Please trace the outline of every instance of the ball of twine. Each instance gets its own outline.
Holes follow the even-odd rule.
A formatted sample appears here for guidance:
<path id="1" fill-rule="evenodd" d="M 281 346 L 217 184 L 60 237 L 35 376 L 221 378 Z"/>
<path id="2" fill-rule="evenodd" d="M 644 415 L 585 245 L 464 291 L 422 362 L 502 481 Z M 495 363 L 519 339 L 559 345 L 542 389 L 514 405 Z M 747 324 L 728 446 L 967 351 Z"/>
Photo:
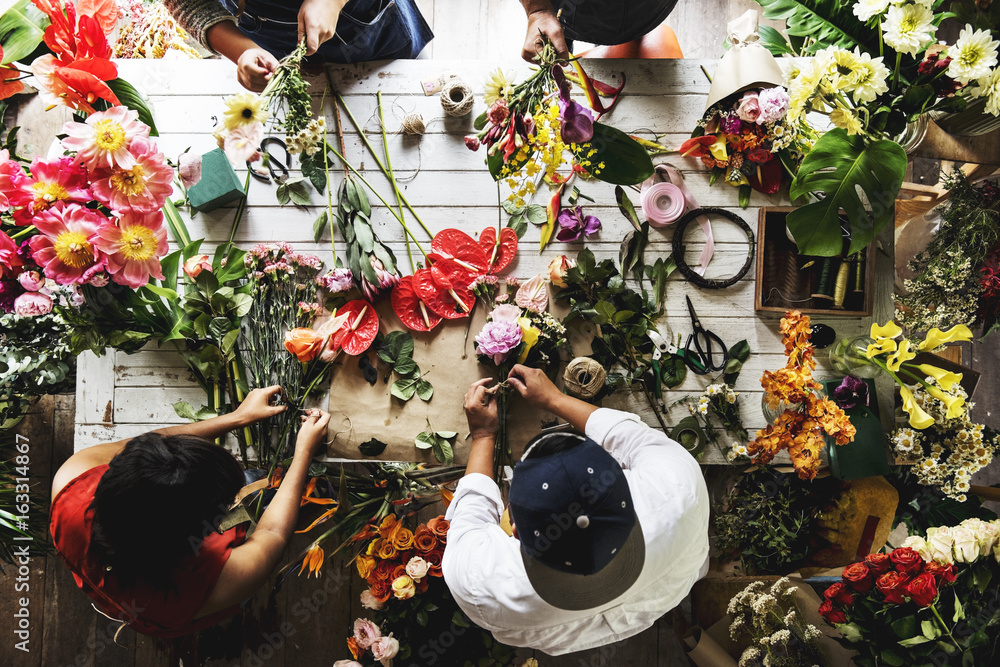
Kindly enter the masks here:
<path id="1" fill-rule="evenodd" d="M 404 116 L 400 130 L 407 135 L 423 135 L 426 130 L 426 123 L 420 114 L 416 113 L 411 113 Z"/>
<path id="2" fill-rule="evenodd" d="M 446 114 L 450 116 L 457 117 L 463 116 L 471 112 L 474 104 L 474 97 L 472 89 L 461 80 L 455 79 L 445 85 L 440 96 L 442 107 Z"/>
<path id="3" fill-rule="evenodd" d="M 568 364 L 563 377 L 567 392 L 571 395 L 584 400 L 592 399 L 600 392 L 604 385 L 606 376 L 606 372 L 599 362 L 589 357 L 577 357 Z"/>

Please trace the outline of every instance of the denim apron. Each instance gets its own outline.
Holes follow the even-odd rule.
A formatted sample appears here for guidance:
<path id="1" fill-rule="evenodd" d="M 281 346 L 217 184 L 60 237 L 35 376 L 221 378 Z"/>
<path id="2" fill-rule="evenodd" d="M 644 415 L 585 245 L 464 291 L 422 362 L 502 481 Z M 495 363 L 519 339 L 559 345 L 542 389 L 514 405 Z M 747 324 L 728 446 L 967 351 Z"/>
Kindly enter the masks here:
<path id="1" fill-rule="evenodd" d="M 324 43 L 311 58 L 327 62 L 348 63 L 387 59 L 413 59 L 434 36 L 412 0 L 349 0 L 341 12 L 334 36 Z M 289 54 L 296 46 L 298 34 L 298 13 L 301 2 L 278 2 L 274 0 L 245 0 L 244 12 L 238 17 L 238 28 L 249 38 L 279 59 Z M 238 0 L 222 0 L 226 9 L 235 15 L 239 12 Z"/>
<path id="2" fill-rule="evenodd" d="M 676 4 L 677 0 L 553 0 L 552 4 L 556 11 L 562 10 L 560 17 L 565 37 L 569 40 L 577 40 L 602 45 L 616 45 L 632 41 L 648 33 L 663 22 Z"/>

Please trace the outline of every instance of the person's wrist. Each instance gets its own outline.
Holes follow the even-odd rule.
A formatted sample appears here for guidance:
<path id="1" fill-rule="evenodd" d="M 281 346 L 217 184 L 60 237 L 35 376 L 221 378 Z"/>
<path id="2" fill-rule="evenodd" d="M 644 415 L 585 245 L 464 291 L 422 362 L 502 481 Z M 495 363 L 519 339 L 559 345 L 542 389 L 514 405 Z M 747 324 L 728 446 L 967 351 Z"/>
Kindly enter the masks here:
<path id="1" fill-rule="evenodd" d="M 491 443 L 495 441 L 495 430 L 479 429 L 470 433 L 473 445 L 483 442 L 487 442 Z"/>

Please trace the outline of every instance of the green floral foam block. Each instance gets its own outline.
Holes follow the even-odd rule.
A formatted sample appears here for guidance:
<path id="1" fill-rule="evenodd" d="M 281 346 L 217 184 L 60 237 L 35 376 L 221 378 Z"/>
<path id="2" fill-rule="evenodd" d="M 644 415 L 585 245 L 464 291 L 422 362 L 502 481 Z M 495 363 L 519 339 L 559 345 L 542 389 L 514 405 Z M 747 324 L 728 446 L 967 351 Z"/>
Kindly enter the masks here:
<path id="1" fill-rule="evenodd" d="M 242 199 L 246 196 L 242 184 L 222 149 L 217 148 L 203 155 L 202 160 L 201 179 L 193 186 L 188 189 L 188 197 L 192 207 L 200 212 L 208 212 L 235 201 Z"/>

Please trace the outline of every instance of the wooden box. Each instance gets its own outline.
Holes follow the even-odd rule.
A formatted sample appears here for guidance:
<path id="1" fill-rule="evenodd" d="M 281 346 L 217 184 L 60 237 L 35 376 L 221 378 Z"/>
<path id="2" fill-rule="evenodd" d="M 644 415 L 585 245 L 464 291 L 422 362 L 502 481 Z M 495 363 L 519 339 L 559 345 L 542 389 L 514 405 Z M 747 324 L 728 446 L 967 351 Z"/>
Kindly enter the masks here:
<path id="1" fill-rule="evenodd" d="M 796 244 L 787 236 L 785 221 L 787 215 L 795 207 L 762 207 L 759 212 L 758 243 L 756 258 L 755 312 L 783 314 L 788 310 L 795 309 L 805 314 L 860 317 L 871 315 L 873 306 L 876 249 L 874 242 L 865 250 L 865 265 L 862 272 L 862 284 L 860 290 L 855 283 L 855 269 L 851 266 L 846 298 L 842 309 L 833 307 L 833 301 L 813 298 L 818 288 L 821 269 L 824 258 L 800 256 Z M 836 275 L 837 267 L 836 261 L 832 269 Z"/>

